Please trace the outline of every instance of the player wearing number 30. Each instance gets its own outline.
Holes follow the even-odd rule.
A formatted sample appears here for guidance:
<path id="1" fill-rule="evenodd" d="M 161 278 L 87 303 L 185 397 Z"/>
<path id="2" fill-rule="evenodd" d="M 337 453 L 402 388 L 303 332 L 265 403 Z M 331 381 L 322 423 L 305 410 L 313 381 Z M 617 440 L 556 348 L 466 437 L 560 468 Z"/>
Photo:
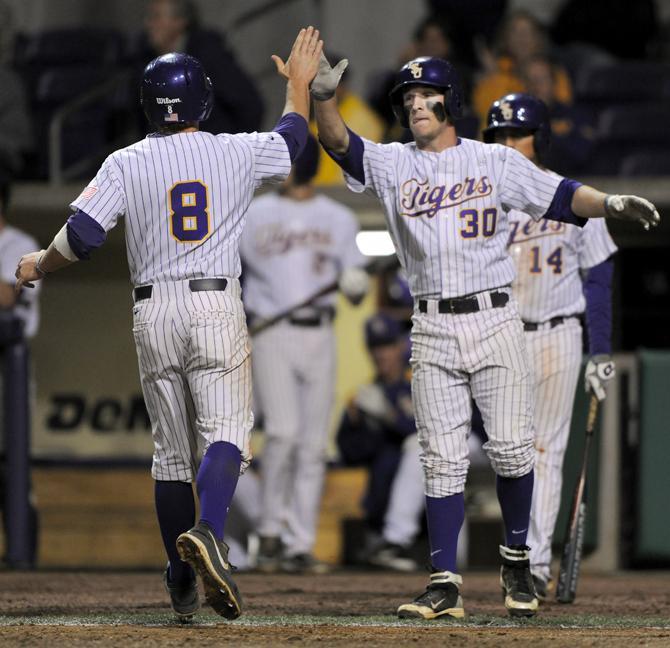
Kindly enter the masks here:
<path id="1" fill-rule="evenodd" d="M 18 289 L 80 259 L 87 259 L 120 219 L 124 219 L 131 280 L 134 286 L 133 331 L 137 350 L 142 388 L 150 417 L 155 448 L 152 467 L 159 525 L 169 561 L 164 580 L 175 612 L 180 619 L 190 618 L 200 606 L 193 568 L 201 575 L 207 600 L 216 612 L 229 619 L 241 614 L 241 598 L 232 578 L 223 532 L 226 515 L 240 472 L 249 460 L 251 381 L 247 328 L 240 295 L 238 242 L 254 190 L 264 183 L 284 180 L 306 140 L 310 82 L 316 74 L 322 43 L 313 27 L 301 30 L 291 52 L 290 67 L 274 56 L 278 69 L 288 81 L 284 114 L 272 132 L 217 136 L 199 130 L 199 123 L 208 118 L 212 105 L 212 86 L 199 61 L 184 54 L 168 54 L 151 61 L 144 71 L 140 99 L 154 132 L 144 139 L 109 156 L 94 179 L 71 205 L 74 212 L 47 250 L 23 256 L 17 269 Z M 200 504 L 200 521 L 195 525 L 195 507 L 191 483 L 195 478 Z M 197 468 L 197 435 L 204 439 L 205 455 Z"/>
<path id="2" fill-rule="evenodd" d="M 582 228 L 563 223 L 544 221 L 537 223 L 529 216 L 518 210 L 510 210 L 509 215 L 510 226 L 509 251 L 516 264 L 517 276 L 512 286 L 523 322 L 535 391 L 534 419 L 536 454 L 536 472 L 528 540 L 532 573 L 539 598 L 545 598 L 550 578 L 551 542 L 560 503 L 563 459 L 567 445 L 575 392 L 582 355 L 582 330 L 579 317 L 586 310 L 590 357 L 585 385 L 601 399 L 605 398 L 605 383 L 614 376 L 614 365 L 611 359 L 611 280 L 613 264 L 610 258 L 617 249 L 602 218 L 591 220 Z M 550 144 L 551 133 L 548 110 L 542 101 L 528 94 L 509 94 L 493 103 L 489 111 L 483 141 L 500 143 L 512 147 L 539 165 Z"/>
<path id="3" fill-rule="evenodd" d="M 464 611 L 459 589 L 463 578 L 456 573 L 456 547 L 464 513 L 463 493 L 468 467 L 468 445 L 472 397 L 477 402 L 490 437 L 485 447 L 497 477 L 497 488 L 505 529 L 500 580 L 506 607 L 511 615 L 532 616 L 539 604 L 530 573 L 527 540 L 534 475 L 533 393 L 522 322 L 510 286 L 515 276 L 515 265 L 507 251 L 510 209 L 522 210 L 535 221 L 548 217 L 554 223 L 585 224 L 585 218 L 614 216 L 653 225 L 660 219 L 653 205 L 637 197 L 611 196 L 542 170 L 512 148 L 458 138 L 453 122 L 461 113 L 460 86 L 452 65 L 441 59 L 423 57 L 410 61 L 400 70 L 389 100 L 401 124 L 411 130 L 415 142 L 378 145 L 348 130 L 339 113 L 334 95 L 345 61 L 332 68 L 324 56 L 311 88 L 320 141 L 343 169 L 349 189 L 372 192 L 381 201 L 398 256 L 406 272 L 415 304 L 412 333 L 412 393 L 424 475 L 427 515 L 433 572 L 425 592 L 397 609 L 400 617 L 463 617 Z"/>

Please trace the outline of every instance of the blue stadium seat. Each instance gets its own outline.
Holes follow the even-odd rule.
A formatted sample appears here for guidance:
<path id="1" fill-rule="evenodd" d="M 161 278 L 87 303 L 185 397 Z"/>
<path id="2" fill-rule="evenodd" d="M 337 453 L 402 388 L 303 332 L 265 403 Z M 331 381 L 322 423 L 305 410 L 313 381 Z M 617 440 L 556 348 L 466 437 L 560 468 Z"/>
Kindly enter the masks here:
<path id="1" fill-rule="evenodd" d="M 626 142 L 634 145 L 645 146 L 651 145 L 660 146 L 670 143 L 670 130 L 667 123 L 667 116 L 670 110 L 670 106 L 657 102 L 646 104 L 633 104 L 610 107 L 600 113 L 596 130 L 598 140 L 609 142 Z"/>
<path id="2" fill-rule="evenodd" d="M 626 156 L 622 161 L 619 170 L 619 176 L 670 176 L 670 152 L 666 151 L 660 151 L 656 152 L 648 152 L 636 153 Z"/>
<path id="3" fill-rule="evenodd" d="M 110 65 L 115 63 L 121 59 L 125 45 L 123 36 L 118 32 L 111 30 L 81 29 L 61 29 L 47 31 L 32 35 L 21 34 L 17 37 L 14 53 L 14 62 L 17 67 L 36 66 L 47 67 L 77 64 L 95 64 Z"/>
<path id="4" fill-rule="evenodd" d="M 631 61 L 604 66 L 587 66 L 578 72 L 575 84 L 575 95 L 577 103 L 606 104 L 653 100 L 657 99 L 659 95 L 659 89 L 670 83 L 670 65 L 657 63 Z"/>

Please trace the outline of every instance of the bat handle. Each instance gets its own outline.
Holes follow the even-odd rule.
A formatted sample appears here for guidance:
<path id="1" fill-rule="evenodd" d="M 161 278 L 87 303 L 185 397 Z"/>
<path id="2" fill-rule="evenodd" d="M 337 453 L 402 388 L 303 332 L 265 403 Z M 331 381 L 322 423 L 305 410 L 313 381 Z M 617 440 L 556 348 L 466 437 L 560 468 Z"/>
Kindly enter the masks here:
<path id="1" fill-rule="evenodd" d="M 595 394 L 591 394 L 588 413 L 587 417 L 586 430 L 586 434 L 592 434 L 594 429 L 596 417 L 597 417 L 598 407 L 599 402 L 597 397 Z"/>

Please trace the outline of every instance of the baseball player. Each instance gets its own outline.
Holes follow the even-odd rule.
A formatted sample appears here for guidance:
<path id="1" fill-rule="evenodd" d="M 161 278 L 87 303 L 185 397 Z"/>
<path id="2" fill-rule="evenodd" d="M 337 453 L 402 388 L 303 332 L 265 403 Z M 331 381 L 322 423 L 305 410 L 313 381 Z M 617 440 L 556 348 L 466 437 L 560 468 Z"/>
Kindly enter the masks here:
<path id="1" fill-rule="evenodd" d="M 349 465 L 367 465 L 369 469 L 368 483 L 363 503 L 368 529 L 366 546 L 360 558 L 374 566 L 401 571 L 413 571 L 418 566 L 408 550 L 418 534 L 425 500 L 423 492 L 416 427 L 412 408 L 411 391 L 406 358 L 407 341 L 399 322 L 385 313 L 378 313 L 367 320 L 365 327 L 365 341 L 374 366 L 375 376 L 372 382 L 359 387 L 344 413 L 336 436 L 342 459 Z"/>
<path id="2" fill-rule="evenodd" d="M 550 578 L 551 543 L 560 504 L 563 459 L 567 445 L 574 399 L 582 356 L 582 330 L 579 317 L 585 310 L 590 354 L 585 376 L 585 388 L 595 393 L 599 400 L 604 400 L 606 383 L 613 377 L 615 371 L 611 356 L 611 280 L 613 268 L 612 256 L 617 249 L 609 234 L 604 220 L 592 219 L 582 228 L 569 224 L 546 221 L 537 224 L 528 214 L 512 209 L 508 215 L 510 228 L 508 247 L 516 267 L 516 277 L 512 286 L 523 322 L 535 393 L 534 426 L 535 430 L 536 468 L 528 540 L 531 570 L 539 599 L 545 599 Z M 509 94 L 494 102 L 489 111 L 483 140 L 511 146 L 539 166 L 550 145 L 551 129 L 547 107 L 542 101 L 528 94 Z"/>
<path id="3" fill-rule="evenodd" d="M 406 272 L 415 304 L 412 333 L 412 393 L 424 474 L 427 516 L 433 572 L 426 591 L 398 609 L 399 616 L 432 619 L 443 616 L 464 617 L 464 606 L 459 591 L 463 578 L 455 572 L 457 541 L 464 515 L 463 491 L 468 467 L 467 444 L 473 397 L 480 408 L 489 437 L 485 450 L 497 475 L 497 488 L 505 529 L 500 582 L 506 608 L 512 616 L 534 616 L 539 605 L 530 572 L 527 539 L 534 475 L 533 395 L 522 323 L 509 287 L 515 275 L 514 263 L 506 249 L 510 229 L 508 215 L 510 209 L 522 210 L 538 222 L 543 216 L 554 222 L 584 224 L 584 219 L 609 216 L 642 223 L 647 228 L 661 220 L 653 204 L 634 196 L 606 195 L 580 183 L 543 171 L 512 148 L 458 138 L 453 123 L 461 111 L 461 92 L 454 70 L 447 61 L 428 57 L 416 58 L 402 67 L 389 98 L 400 123 L 411 130 L 414 142 L 381 145 L 363 139 L 346 128 L 332 97 L 346 60 L 332 68 L 323 56 L 319 71 L 311 87 L 320 140 L 345 171 L 347 184 L 354 192 L 370 191 L 380 199 L 398 256 Z"/>
<path id="4" fill-rule="evenodd" d="M 0 316 L 15 317 L 23 321 L 23 332 L 26 339 L 34 338 L 39 324 L 39 286 L 33 291 L 17 294 L 14 289 L 16 264 L 21 257 L 37 246 L 37 242 L 33 237 L 19 229 L 7 223 L 5 217 L 9 199 L 9 184 L 4 183 L 0 184 Z"/>
<path id="5" fill-rule="evenodd" d="M 264 415 L 266 439 L 262 455 L 262 495 L 258 568 L 267 572 L 282 570 L 290 571 L 324 572 L 327 566 L 312 557 L 325 468 L 327 438 L 333 401 L 336 351 L 333 324 L 335 314 L 336 292 L 322 296 L 254 336 L 252 362 L 255 393 Z M 329 198 L 315 193 L 312 182 L 318 168 L 319 146 L 314 138 L 308 138 L 304 151 L 295 162 L 291 175 L 278 192 L 265 194 L 251 203 L 240 245 L 244 271 L 244 304 L 252 326 L 303 302 L 339 278 L 340 290 L 355 304 L 362 299 L 367 289 L 368 275 L 361 267 L 366 261 L 354 242 L 359 229 L 355 216 L 349 209 Z"/>
<path id="6" fill-rule="evenodd" d="M 199 130 L 199 123 L 207 119 L 212 107 L 212 85 L 198 60 L 184 54 L 168 54 L 154 59 L 145 69 L 141 87 L 141 103 L 156 133 L 109 156 L 91 183 L 70 206 L 75 211 L 47 249 L 23 256 L 16 271 L 18 289 L 91 254 L 120 219 L 124 217 L 131 280 L 134 286 L 133 328 L 143 392 L 151 420 L 154 446 L 152 474 L 156 482 L 156 512 L 169 561 L 165 581 L 175 613 L 182 619 L 190 618 L 199 607 L 195 577 L 188 561 L 202 577 L 207 600 L 217 613 L 232 620 L 241 614 L 241 598 L 231 575 L 227 546 L 222 541 L 225 519 L 240 471 L 249 460 L 248 440 L 252 425 L 250 367 L 246 324 L 240 294 L 238 241 L 255 188 L 264 183 L 285 179 L 306 138 L 309 103 L 308 85 L 316 72 L 322 43 L 312 27 L 301 30 L 292 48 L 290 70 L 278 56 L 273 57 L 279 72 L 288 78 L 285 111 L 273 132 L 216 136 Z M 196 470 L 197 434 L 204 440 L 205 451 L 200 467 Z M 191 482 L 195 479 L 200 505 L 200 519 L 197 524 Z"/>

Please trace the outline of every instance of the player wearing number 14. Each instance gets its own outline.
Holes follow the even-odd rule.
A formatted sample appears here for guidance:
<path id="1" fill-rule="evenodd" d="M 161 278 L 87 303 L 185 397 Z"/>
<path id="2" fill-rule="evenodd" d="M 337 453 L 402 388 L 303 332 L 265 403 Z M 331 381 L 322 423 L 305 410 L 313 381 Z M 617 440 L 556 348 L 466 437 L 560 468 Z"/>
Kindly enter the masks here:
<path id="1" fill-rule="evenodd" d="M 520 210 L 509 211 L 510 232 L 508 249 L 516 265 L 517 275 L 512 285 L 523 321 L 535 392 L 534 425 L 535 429 L 536 471 L 528 540 L 531 568 L 539 598 L 545 598 L 551 581 L 550 567 L 552 538 L 560 503 L 563 460 L 567 445 L 574 399 L 582 358 L 582 329 L 579 317 L 585 311 L 591 359 L 587 368 L 586 389 L 593 390 L 600 400 L 605 397 L 605 382 L 614 376 L 614 365 L 611 359 L 611 281 L 613 265 L 611 257 L 617 249 L 609 234 L 604 219 L 592 219 L 583 227 L 545 220 L 538 223 Z M 515 149 L 540 166 L 552 141 L 548 110 L 542 101 L 528 94 L 509 94 L 492 104 L 483 141 L 500 143 Z"/>

